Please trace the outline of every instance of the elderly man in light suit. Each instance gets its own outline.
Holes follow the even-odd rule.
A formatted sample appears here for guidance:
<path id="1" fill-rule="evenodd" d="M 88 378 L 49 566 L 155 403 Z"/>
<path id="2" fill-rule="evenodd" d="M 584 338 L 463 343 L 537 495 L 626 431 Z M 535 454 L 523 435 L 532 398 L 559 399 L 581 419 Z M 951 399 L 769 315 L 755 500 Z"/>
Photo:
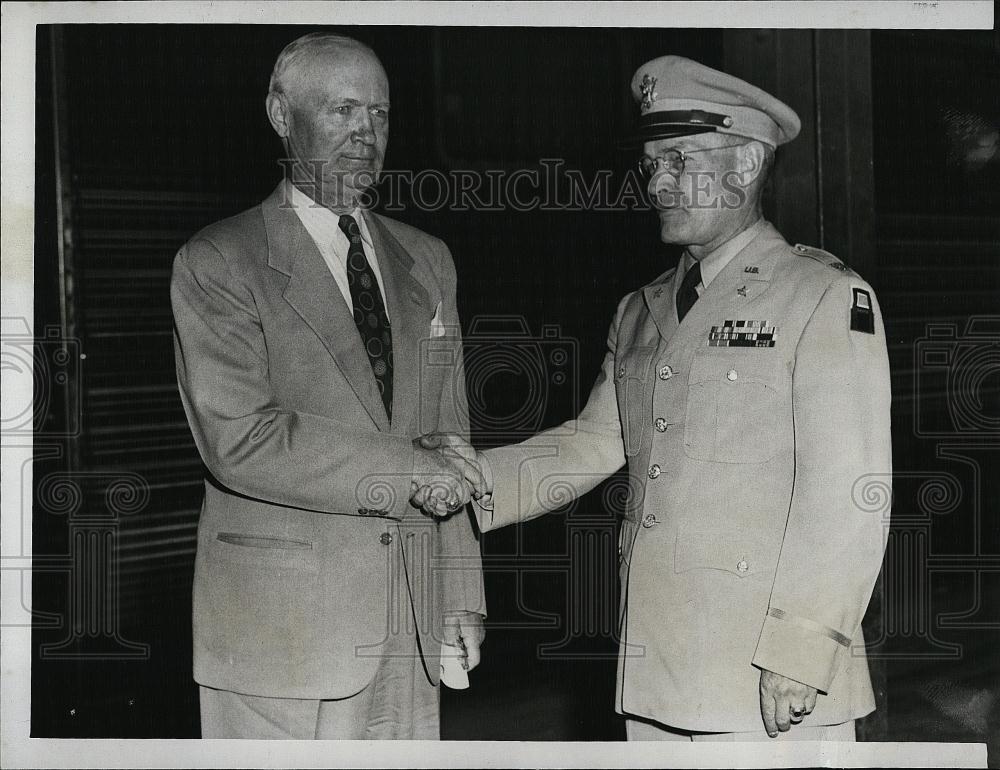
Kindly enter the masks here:
<path id="1" fill-rule="evenodd" d="M 453 263 L 446 245 L 425 233 L 363 209 L 364 193 L 381 169 L 388 137 L 389 95 L 385 73 L 371 49 L 349 38 L 313 33 L 288 45 L 275 63 L 266 112 L 286 151 L 288 177 L 259 206 L 201 230 L 176 256 L 172 285 L 177 373 L 184 407 L 209 476 L 199 524 L 193 600 L 194 675 L 200 686 L 203 737 L 292 738 L 438 738 L 439 658 L 442 640 L 460 651 L 468 669 L 478 663 L 484 605 L 478 544 L 466 511 L 447 516 L 469 492 L 467 481 L 440 456 L 415 444 L 415 437 L 433 430 L 468 431 Z M 447 364 L 428 362 L 421 352 L 428 338 L 450 353 Z"/>
<path id="2" fill-rule="evenodd" d="M 576 420 L 517 445 L 480 453 L 493 508 L 478 508 L 483 531 L 531 519 L 564 502 L 567 482 L 581 495 L 627 462 L 631 489 L 620 537 L 621 614 L 617 701 L 631 740 L 855 739 L 853 721 L 875 708 L 860 624 L 882 561 L 888 521 L 865 505 L 865 484 L 887 485 L 890 472 L 889 370 L 880 311 L 871 287 L 839 259 L 816 248 L 789 245 L 761 215 L 760 196 L 777 147 L 797 136 L 800 121 L 790 107 L 744 81 L 680 57 L 666 56 L 643 65 L 634 76 L 631 89 L 640 106 L 638 140 L 645 143 L 641 167 L 658 210 L 662 241 L 687 247 L 679 265 L 622 299 L 609 331 L 607 356 L 587 404 Z M 436 437 L 433 442 L 478 458 L 458 437 Z"/>

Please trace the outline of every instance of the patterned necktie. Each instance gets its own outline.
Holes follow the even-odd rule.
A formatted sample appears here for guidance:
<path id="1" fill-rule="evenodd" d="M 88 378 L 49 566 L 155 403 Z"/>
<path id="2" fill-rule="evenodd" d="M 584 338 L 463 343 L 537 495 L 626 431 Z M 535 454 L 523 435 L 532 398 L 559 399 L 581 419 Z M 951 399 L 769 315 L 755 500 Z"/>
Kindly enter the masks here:
<path id="1" fill-rule="evenodd" d="M 696 285 L 701 282 L 700 262 L 695 262 L 685 275 L 677 295 L 677 307 L 678 321 L 681 322 L 693 306 L 698 299 L 698 294 L 696 290 Z"/>
<path id="2" fill-rule="evenodd" d="M 390 324 L 376 277 L 365 255 L 359 226 L 351 215 L 341 215 L 339 225 L 350 241 L 347 262 L 347 277 L 352 300 L 354 319 L 373 371 L 387 415 L 391 421 L 392 411 L 393 356 Z"/>

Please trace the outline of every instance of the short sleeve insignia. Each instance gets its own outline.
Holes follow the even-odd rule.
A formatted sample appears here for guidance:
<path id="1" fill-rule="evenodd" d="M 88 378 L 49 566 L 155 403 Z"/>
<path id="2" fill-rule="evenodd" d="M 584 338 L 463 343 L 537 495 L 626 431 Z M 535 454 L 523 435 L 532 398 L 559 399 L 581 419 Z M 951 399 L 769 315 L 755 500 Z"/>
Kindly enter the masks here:
<path id="1" fill-rule="evenodd" d="M 851 312 L 851 330 L 870 334 L 874 334 L 874 310 L 869 292 L 863 289 L 857 288 L 853 288 L 853 302 Z"/>

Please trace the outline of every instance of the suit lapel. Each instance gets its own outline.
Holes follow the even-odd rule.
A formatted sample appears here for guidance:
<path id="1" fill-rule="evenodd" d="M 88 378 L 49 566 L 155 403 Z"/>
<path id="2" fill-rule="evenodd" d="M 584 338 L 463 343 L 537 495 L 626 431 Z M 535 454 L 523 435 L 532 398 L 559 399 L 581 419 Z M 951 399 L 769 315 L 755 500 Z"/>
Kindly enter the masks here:
<path id="1" fill-rule="evenodd" d="M 365 217 L 372 240 L 386 294 L 385 301 L 390 315 L 393 357 L 393 394 L 392 427 L 406 430 L 419 396 L 422 378 L 421 362 L 422 341 L 428 337 L 433 313 L 427 289 L 413 275 L 414 259 L 375 214 L 366 213 Z"/>
<path id="2" fill-rule="evenodd" d="M 368 358 L 361 345 L 351 311 L 344 302 L 338 286 L 311 237 L 292 208 L 282 206 L 283 190 L 280 186 L 262 205 L 268 241 L 268 263 L 270 267 L 288 276 L 289 280 L 283 294 L 285 300 L 313 330 L 332 356 L 360 402 L 380 429 L 389 430 L 389 423 Z"/>

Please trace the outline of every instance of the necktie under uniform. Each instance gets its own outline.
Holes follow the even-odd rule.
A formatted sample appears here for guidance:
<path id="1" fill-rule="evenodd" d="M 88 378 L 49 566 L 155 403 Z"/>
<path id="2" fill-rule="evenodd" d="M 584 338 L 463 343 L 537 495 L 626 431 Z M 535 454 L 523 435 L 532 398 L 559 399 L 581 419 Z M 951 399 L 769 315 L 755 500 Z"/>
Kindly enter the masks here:
<path id="1" fill-rule="evenodd" d="M 695 287 L 701 282 L 701 277 L 700 262 L 695 262 L 685 275 L 677 295 L 677 299 L 676 303 L 677 309 L 678 321 L 681 322 L 698 299 L 698 294 Z"/>
<path id="2" fill-rule="evenodd" d="M 390 325 L 382 295 L 375 275 L 365 255 L 359 226 L 351 215 L 342 215 L 338 224 L 350 241 L 346 268 L 349 287 L 352 299 L 353 317 L 373 371 L 387 415 L 391 419 L 392 414 L 393 370 L 392 342 Z"/>

